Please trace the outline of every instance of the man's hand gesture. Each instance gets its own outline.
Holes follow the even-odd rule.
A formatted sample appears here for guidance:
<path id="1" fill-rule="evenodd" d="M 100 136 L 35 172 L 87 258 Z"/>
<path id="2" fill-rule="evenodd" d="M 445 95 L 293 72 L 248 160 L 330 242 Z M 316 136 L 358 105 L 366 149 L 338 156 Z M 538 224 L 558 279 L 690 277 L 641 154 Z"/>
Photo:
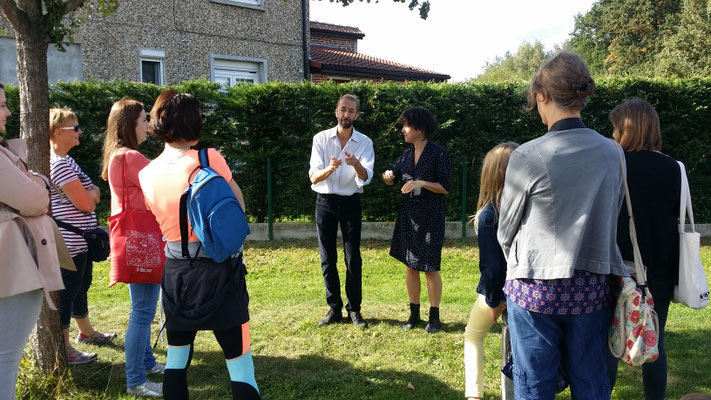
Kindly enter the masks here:
<path id="1" fill-rule="evenodd" d="M 339 159 L 332 156 L 331 155 L 329 166 L 329 168 L 332 172 L 336 170 L 342 163 L 343 162 Z"/>

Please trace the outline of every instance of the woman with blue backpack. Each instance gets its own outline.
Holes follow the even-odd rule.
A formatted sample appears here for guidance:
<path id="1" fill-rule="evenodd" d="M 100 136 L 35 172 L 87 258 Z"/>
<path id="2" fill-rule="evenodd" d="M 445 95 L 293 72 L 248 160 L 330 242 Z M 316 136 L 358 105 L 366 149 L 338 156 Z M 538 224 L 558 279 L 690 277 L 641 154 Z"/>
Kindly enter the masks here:
<path id="1" fill-rule="evenodd" d="M 198 102 L 192 95 L 169 90 L 160 94 L 150 114 L 149 132 L 165 140 L 165 150 L 139 173 L 139 179 L 148 207 L 155 215 L 166 241 L 165 251 L 166 259 L 162 280 L 163 304 L 166 314 L 166 328 L 168 344 L 163 393 L 164 399 L 188 399 L 187 372 L 193 353 L 193 343 L 198 330 L 212 330 L 224 353 L 230 377 L 233 399 L 260 399 L 260 394 L 255 379 L 250 344 L 248 301 L 241 244 L 246 232 L 236 232 L 242 239 L 231 243 L 221 243 L 220 239 L 228 239 L 236 234 L 220 224 L 221 216 L 231 215 L 244 219 L 244 200 L 225 160 L 215 149 L 199 150 L 190 149 L 200 141 L 204 120 Z M 199 214 L 202 208 L 210 208 L 208 215 Z M 229 195 L 221 199 L 214 196 L 223 196 L 225 186 Z M 214 221 L 210 218 L 214 212 L 217 217 Z"/>

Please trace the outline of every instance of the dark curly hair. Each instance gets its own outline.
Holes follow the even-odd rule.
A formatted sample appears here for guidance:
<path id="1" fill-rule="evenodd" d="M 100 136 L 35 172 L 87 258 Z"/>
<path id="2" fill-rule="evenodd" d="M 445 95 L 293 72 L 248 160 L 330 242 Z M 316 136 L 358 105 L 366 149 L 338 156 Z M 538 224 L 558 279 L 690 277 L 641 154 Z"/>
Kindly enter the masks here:
<path id="1" fill-rule="evenodd" d="M 400 125 L 406 125 L 421 131 L 422 131 L 426 139 L 430 139 L 434 134 L 438 126 L 436 119 L 430 111 L 421 107 L 414 107 L 403 112 L 399 118 L 397 124 Z"/>
<path id="2" fill-rule="evenodd" d="M 170 143 L 178 140 L 193 141 L 200 140 L 203 126 L 203 116 L 201 112 L 199 103 L 192 95 L 185 93 L 180 93 L 174 90 L 168 90 L 161 93 L 158 97 L 150 113 L 149 132 L 161 138 Z"/>

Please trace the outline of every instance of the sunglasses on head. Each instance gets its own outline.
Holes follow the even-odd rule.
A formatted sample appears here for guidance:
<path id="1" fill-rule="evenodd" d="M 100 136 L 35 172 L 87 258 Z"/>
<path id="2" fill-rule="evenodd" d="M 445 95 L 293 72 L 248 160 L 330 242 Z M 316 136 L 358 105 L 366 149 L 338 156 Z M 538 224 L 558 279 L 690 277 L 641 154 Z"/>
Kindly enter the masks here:
<path id="1" fill-rule="evenodd" d="M 78 132 L 80 128 L 80 127 L 78 124 L 73 126 L 67 127 L 63 127 L 59 128 L 62 130 L 74 130 L 74 132 Z"/>

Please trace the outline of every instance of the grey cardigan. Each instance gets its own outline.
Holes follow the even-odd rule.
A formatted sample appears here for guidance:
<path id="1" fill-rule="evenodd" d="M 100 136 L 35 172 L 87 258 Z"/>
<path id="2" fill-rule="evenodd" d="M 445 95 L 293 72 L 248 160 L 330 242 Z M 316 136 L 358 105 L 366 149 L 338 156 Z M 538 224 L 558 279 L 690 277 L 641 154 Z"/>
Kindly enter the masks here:
<path id="1" fill-rule="evenodd" d="M 619 157 L 614 146 L 620 146 L 583 125 L 579 119 L 563 120 L 567 126 L 583 126 L 578 128 L 551 131 L 518 147 L 512 154 L 508 165 L 502 197 L 497 237 L 507 259 L 506 280 L 523 278 L 547 280 L 571 278 L 575 269 L 601 274 L 628 275 L 616 242 L 617 220 L 624 198 L 624 194 Z"/>

